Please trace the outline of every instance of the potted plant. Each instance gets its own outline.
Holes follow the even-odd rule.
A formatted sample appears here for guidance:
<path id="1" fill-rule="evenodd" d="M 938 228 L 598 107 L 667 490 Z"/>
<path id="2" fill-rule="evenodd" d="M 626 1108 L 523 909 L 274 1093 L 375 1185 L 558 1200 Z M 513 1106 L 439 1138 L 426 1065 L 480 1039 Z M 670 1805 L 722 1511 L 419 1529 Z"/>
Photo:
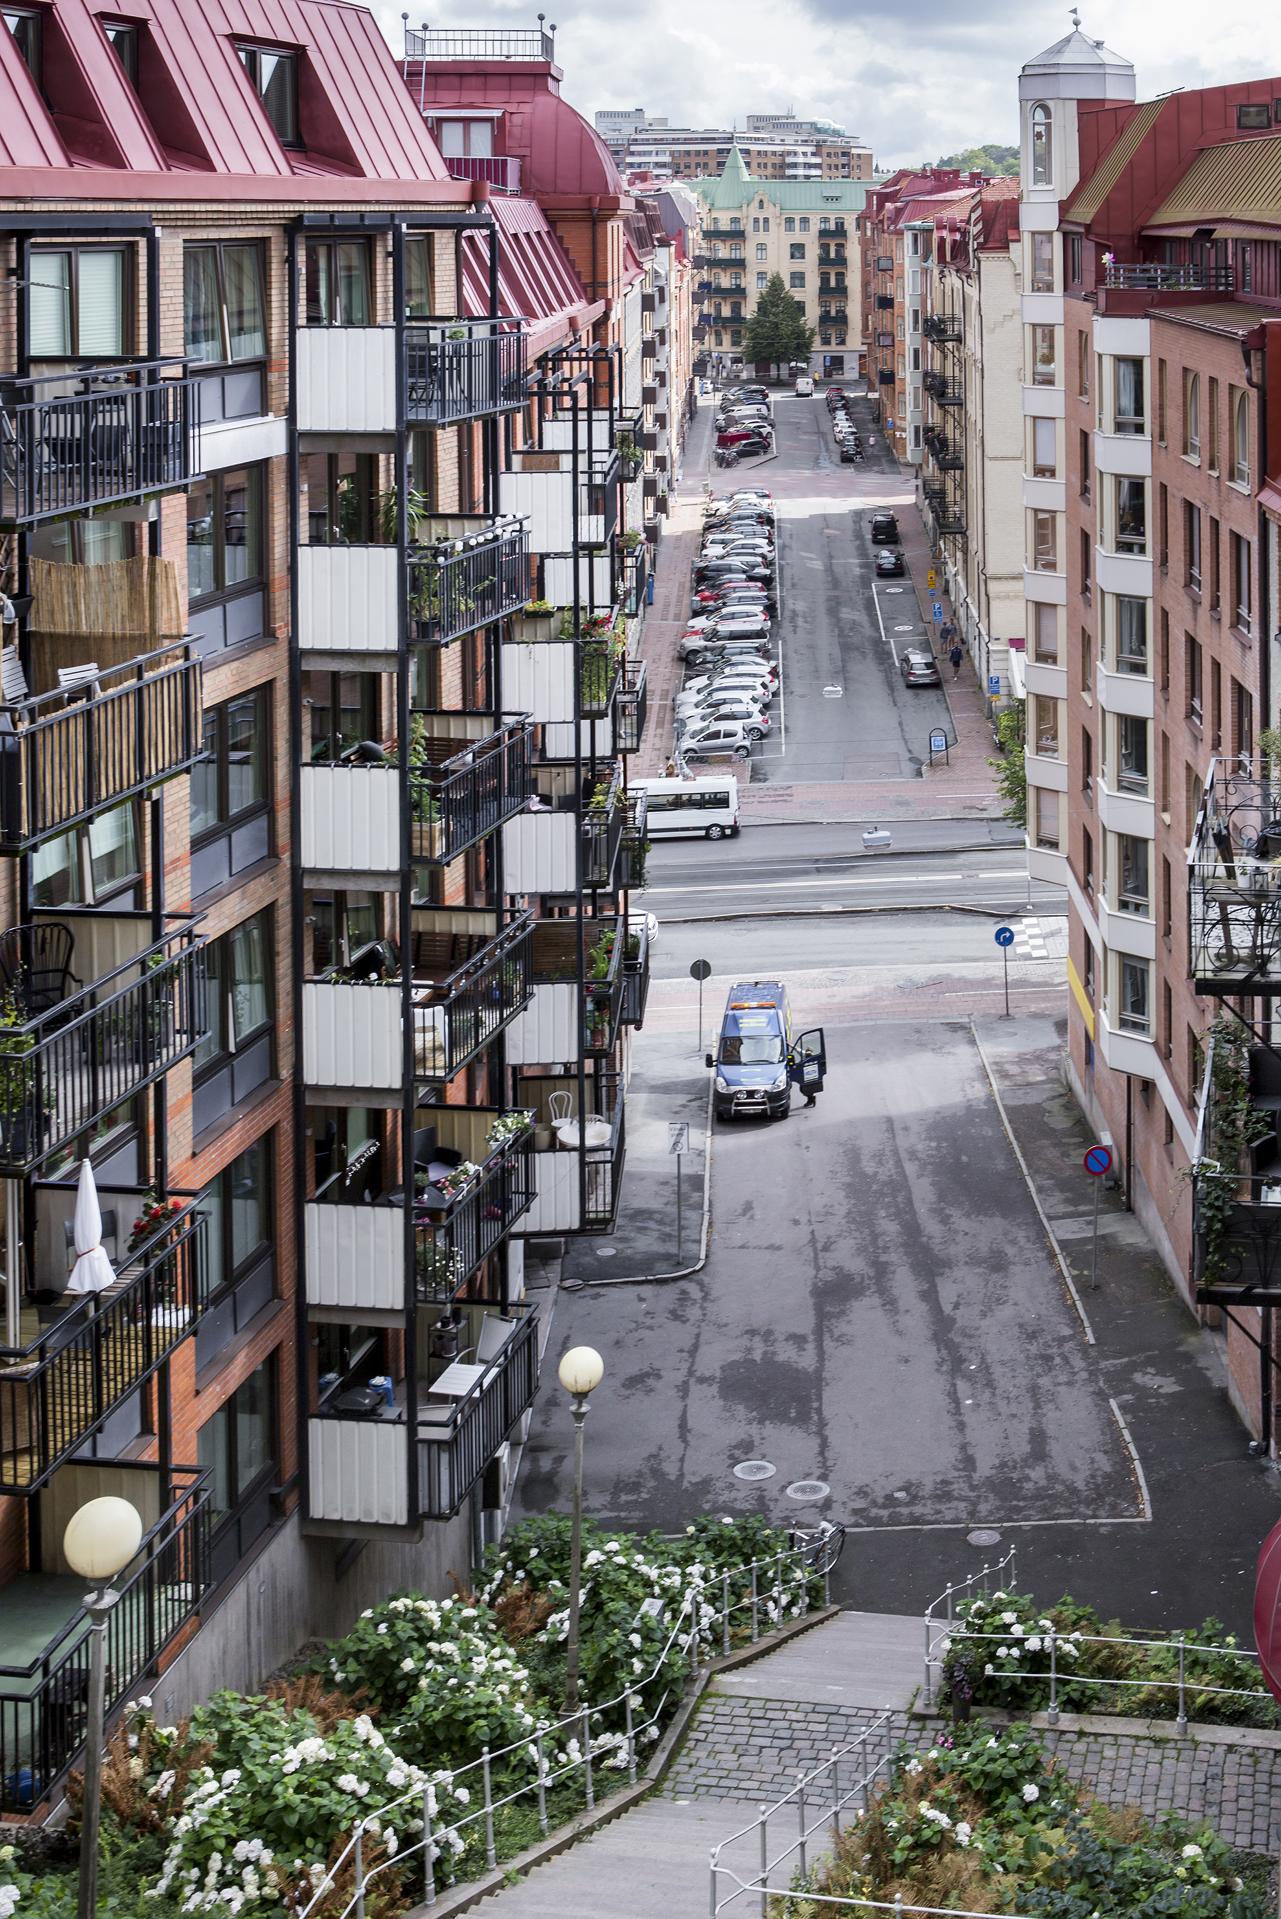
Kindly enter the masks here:
<path id="1" fill-rule="evenodd" d="M 451 1295 L 463 1277 L 463 1259 L 458 1249 L 443 1244 L 433 1237 L 422 1236 L 416 1246 L 415 1267 L 417 1291 L 420 1299 L 447 1297 Z"/>
<path id="2" fill-rule="evenodd" d="M 524 1134 L 529 1125 L 530 1116 L 527 1111 L 519 1110 L 496 1116 L 486 1134 L 486 1144 L 491 1153 L 498 1153 Z"/>
<path id="3" fill-rule="evenodd" d="M 35 1048 L 35 1034 L 19 1030 L 27 1025 L 26 1015 L 11 987 L 0 992 L 0 1127 L 3 1131 L 3 1148 L 9 1160 L 20 1160 L 26 1157 L 36 1108 L 36 1064 L 29 1056 Z"/>
<path id="4" fill-rule="evenodd" d="M 439 797 L 425 781 L 411 782 L 411 851 L 415 857 L 434 860 L 439 857 L 442 834 L 442 817 Z"/>

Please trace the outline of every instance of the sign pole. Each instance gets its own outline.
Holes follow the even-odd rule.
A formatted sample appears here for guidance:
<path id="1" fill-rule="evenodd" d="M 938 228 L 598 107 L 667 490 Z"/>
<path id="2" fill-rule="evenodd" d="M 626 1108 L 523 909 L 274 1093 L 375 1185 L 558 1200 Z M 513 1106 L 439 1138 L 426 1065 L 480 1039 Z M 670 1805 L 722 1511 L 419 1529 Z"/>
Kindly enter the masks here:
<path id="1" fill-rule="evenodd" d="M 1108 1145 L 1096 1144 L 1089 1147 L 1084 1156 L 1083 1163 L 1086 1170 L 1095 1180 L 1093 1208 L 1091 1268 L 1090 1290 L 1096 1290 L 1098 1283 L 1098 1242 L 1100 1191 L 1103 1177 L 1110 1170 L 1112 1163 L 1112 1153 Z"/>
<path id="2" fill-rule="evenodd" d="M 682 1256 L 682 1155 L 679 1151 L 675 1156 L 676 1162 L 676 1261 L 679 1268 Z"/>
<path id="3" fill-rule="evenodd" d="M 697 1051 L 701 1053 L 703 1049 L 703 983 L 711 975 L 711 963 L 705 959 L 696 959 L 689 967 L 690 976 L 698 982 L 698 1040 Z"/>
<path id="4" fill-rule="evenodd" d="M 1004 1017 L 1010 1017 L 1009 987 L 1008 972 L 1008 961 L 1009 947 L 1002 947 L 1004 996 Z"/>

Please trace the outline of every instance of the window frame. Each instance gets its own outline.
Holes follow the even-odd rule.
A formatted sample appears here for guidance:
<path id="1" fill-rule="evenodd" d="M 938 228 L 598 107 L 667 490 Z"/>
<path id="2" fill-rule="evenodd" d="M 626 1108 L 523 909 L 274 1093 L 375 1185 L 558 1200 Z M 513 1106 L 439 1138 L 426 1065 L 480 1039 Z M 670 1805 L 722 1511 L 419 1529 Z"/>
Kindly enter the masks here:
<path id="1" fill-rule="evenodd" d="M 36 85 L 43 95 L 44 19 L 42 10 L 34 7 L 6 7 L 0 8 L 0 21 L 10 33 L 26 66 Z M 16 23 L 21 23 L 27 34 L 20 33 Z M 24 44 L 25 36 L 29 36 L 29 44 Z"/>
<path id="2" fill-rule="evenodd" d="M 281 46 L 270 42 L 236 40 L 235 50 L 250 86 L 274 134 L 282 147 L 295 151 L 304 147 L 300 127 L 300 94 L 299 83 L 301 59 L 299 49 Z M 269 107 L 267 92 L 261 76 L 260 63 L 264 56 L 286 62 L 289 80 L 290 131 L 283 131 Z"/>
<path id="3" fill-rule="evenodd" d="M 216 786 L 215 815 L 210 825 L 190 828 L 192 897 L 201 897 L 274 856 L 274 787 L 272 682 L 263 682 L 203 711 L 206 758 L 192 773 L 192 783 L 212 766 Z M 262 795 L 234 811 L 228 805 L 232 759 L 230 730 L 233 708 L 251 706 L 255 758 L 260 755 L 262 774 Z M 259 821 L 266 827 L 260 844 L 256 835 L 251 839 L 247 858 L 235 859 L 236 840 Z M 225 842 L 227 850 L 226 866 L 205 880 L 204 871 L 213 867 L 208 855 Z M 191 813 L 194 823 L 195 803 L 193 794 Z"/>
<path id="4" fill-rule="evenodd" d="M 234 1575 L 257 1540 L 268 1530 L 276 1517 L 270 1497 L 280 1466 L 281 1409 L 275 1350 L 247 1375 L 198 1430 L 196 1436 L 198 1465 L 211 1473 L 216 1487 L 217 1474 L 207 1456 L 210 1435 L 220 1426 L 225 1434 L 229 1478 L 233 1490 L 226 1511 L 211 1509 L 210 1566 L 213 1584 L 217 1587 Z M 236 1406 L 242 1395 L 261 1376 L 266 1397 L 267 1426 L 266 1461 L 250 1478 L 242 1480 L 239 1465 L 241 1410 Z"/>
<path id="5" fill-rule="evenodd" d="M 273 1130 L 252 1141 L 211 1179 L 202 1192 L 201 1203 L 206 1209 L 219 1208 L 219 1229 L 216 1248 L 212 1228 L 207 1230 L 209 1296 L 197 1330 L 196 1371 L 224 1349 L 226 1342 L 242 1333 L 254 1317 L 277 1298 L 276 1136 Z M 266 1234 L 237 1258 L 235 1244 L 236 1169 L 249 1160 L 260 1160 L 263 1189 L 260 1208 Z"/>
<path id="6" fill-rule="evenodd" d="M 368 239 L 359 234 L 309 234 L 303 241 L 301 261 L 302 281 L 298 306 L 303 326 L 316 328 L 321 331 L 329 327 L 366 327 L 374 325 L 374 285 L 373 252 Z M 338 256 L 344 248 L 351 248 L 360 258 L 364 288 L 364 320 L 343 319 L 342 312 L 344 278 L 338 269 Z M 328 317 L 322 320 L 312 320 L 310 294 L 313 260 L 320 252 L 329 255 L 328 288 Z"/>
<path id="7" fill-rule="evenodd" d="M 1049 187 L 1053 185 L 1053 120 L 1050 108 L 1043 101 L 1033 105 L 1029 117 L 1029 146 L 1031 162 L 1032 186 Z"/>
<path id="8" fill-rule="evenodd" d="M 188 593 L 188 606 L 193 610 L 222 604 L 256 591 L 265 593 L 268 570 L 266 551 L 267 531 L 267 462 L 260 462 L 244 467 L 216 471 L 205 476 L 205 482 L 211 489 L 211 517 L 215 533 L 214 546 L 216 584 L 206 593 Z M 255 513 L 258 523 L 258 570 L 251 578 L 227 584 L 226 495 L 228 481 L 237 480 L 242 474 L 247 478 L 247 494 L 257 493 Z M 197 490 L 194 484 L 188 492 L 188 500 Z"/>
<path id="9" fill-rule="evenodd" d="M 139 61 L 142 29 L 136 21 L 99 16 L 98 21 L 105 38 L 126 77 L 137 93 L 139 83 Z M 128 51 L 122 53 L 122 45 Z"/>
<path id="10" fill-rule="evenodd" d="M 209 1037 L 214 1049 L 203 1055 L 198 1047 L 192 1067 L 193 1133 L 198 1140 L 225 1123 L 266 1085 L 276 1079 L 276 912 L 270 905 L 236 923 L 207 946 Z M 237 985 L 229 966 L 235 940 L 256 927 L 262 930 L 264 950 L 263 978 L 266 1009 L 263 1018 L 243 1034 L 237 1034 L 234 1000 Z M 251 1083 L 241 1083 L 236 1076 L 237 1061 L 263 1059 L 265 1039 L 265 1067 Z M 225 1079 L 231 1096 L 215 1103 L 209 1098 L 209 1089 Z"/>
<path id="11" fill-rule="evenodd" d="M 1182 457 L 1199 465 L 1201 456 L 1200 376 L 1198 371 L 1185 368 L 1183 384 L 1183 416 Z"/>
<path id="12" fill-rule="evenodd" d="M 1122 953 L 1118 957 L 1117 986 L 1117 1024 L 1119 1030 L 1146 1036 L 1151 1035 L 1151 963 L 1147 960 Z M 1142 1002 L 1143 1011 L 1136 1013 L 1130 1010 L 1127 995 L 1127 976 L 1143 981 Z"/>
<path id="13" fill-rule="evenodd" d="M 1248 395 L 1244 389 L 1234 389 L 1236 397 L 1233 404 L 1231 428 L 1232 434 L 1232 463 L 1230 481 L 1232 485 L 1248 491 L 1250 487 L 1251 440 Z M 1244 461 L 1241 457 L 1242 437 L 1242 422 L 1244 426 Z"/>
<path id="14" fill-rule="evenodd" d="M 60 243 L 34 244 L 30 253 L 29 278 L 43 289 L 56 291 L 49 282 L 36 281 L 37 264 L 41 258 L 64 256 L 69 259 L 66 323 L 68 345 L 64 351 L 38 352 L 31 342 L 31 306 L 28 298 L 28 339 L 30 358 L 37 364 L 78 360 L 106 366 L 124 364 L 137 357 L 130 344 L 136 340 L 137 312 L 135 248 L 125 243 L 83 244 L 70 239 Z M 109 254 L 118 255 L 121 261 L 119 326 L 120 348 L 118 352 L 82 351 L 80 344 L 80 268 L 82 255 L 102 256 Z"/>

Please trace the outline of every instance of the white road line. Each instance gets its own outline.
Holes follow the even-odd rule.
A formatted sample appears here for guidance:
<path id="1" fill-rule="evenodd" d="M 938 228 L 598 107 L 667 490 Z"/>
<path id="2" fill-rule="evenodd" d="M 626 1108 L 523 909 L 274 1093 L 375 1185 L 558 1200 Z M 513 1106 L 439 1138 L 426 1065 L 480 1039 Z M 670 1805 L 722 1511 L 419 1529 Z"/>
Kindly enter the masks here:
<path id="1" fill-rule="evenodd" d="M 892 653 L 896 670 L 899 668 L 899 657 L 894 643 L 887 635 L 879 603 L 880 596 L 876 589 L 876 585 L 873 581 L 873 600 L 879 627 L 883 643 L 888 644 Z"/>
<path id="2" fill-rule="evenodd" d="M 1153 1515 L 1149 1492 L 1142 1464 L 1128 1427 L 1115 1398 L 1109 1397 L 1109 1404 L 1117 1423 L 1131 1460 L 1137 1482 L 1143 1517 L 1150 1521 Z"/>
<path id="3" fill-rule="evenodd" d="M 1005 870 L 969 872 L 958 869 L 944 869 L 925 873 L 904 875 L 884 874 L 851 875 L 839 877 L 770 881 L 767 888 L 770 893 L 780 890 L 823 890 L 884 885 L 922 885 L 941 880 L 966 881 L 1001 880 L 1022 889 L 1022 875 Z M 762 893 L 762 881 L 726 882 L 676 886 L 646 886 L 646 897 L 674 897 L 690 894 L 736 893 L 743 892 Z M 762 906 L 762 915 L 768 918 L 768 907 Z"/>

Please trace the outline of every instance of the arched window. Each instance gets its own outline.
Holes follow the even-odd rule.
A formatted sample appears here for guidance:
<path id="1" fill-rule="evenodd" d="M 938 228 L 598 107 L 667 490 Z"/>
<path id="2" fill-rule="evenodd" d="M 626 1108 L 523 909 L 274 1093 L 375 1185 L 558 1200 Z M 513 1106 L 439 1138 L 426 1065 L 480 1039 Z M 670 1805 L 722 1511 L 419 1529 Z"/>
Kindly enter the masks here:
<path id="1" fill-rule="evenodd" d="M 1032 181 L 1034 185 L 1051 185 L 1053 174 L 1053 149 L 1051 115 L 1050 110 L 1045 104 L 1037 104 L 1031 110 L 1031 139 Z"/>
<path id="2" fill-rule="evenodd" d="M 1184 413 L 1183 452 L 1186 457 L 1199 461 L 1201 449 L 1200 426 L 1200 391 L 1198 374 L 1185 370 L 1184 377 Z"/>
<path id="3" fill-rule="evenodd" d="M 1249 424 L 1248 396 L 1242 392 L 1237 395 L 1233 420 L 1233 479 L 1236 484 L 1248 486 L 1250 481 Z"/>

